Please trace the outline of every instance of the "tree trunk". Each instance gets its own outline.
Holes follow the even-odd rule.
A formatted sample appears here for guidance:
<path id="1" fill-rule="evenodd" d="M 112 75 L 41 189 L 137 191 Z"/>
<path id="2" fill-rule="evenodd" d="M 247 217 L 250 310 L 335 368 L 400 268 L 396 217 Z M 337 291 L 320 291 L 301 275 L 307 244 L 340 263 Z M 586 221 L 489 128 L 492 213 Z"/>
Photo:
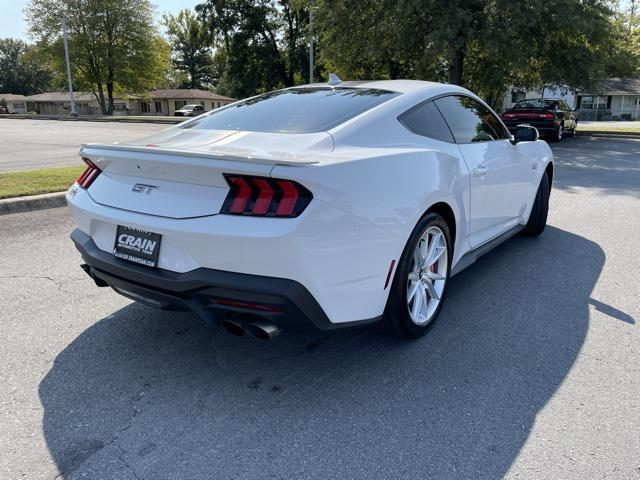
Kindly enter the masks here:
<path id="1" fill-rule="evenodd" d="M 465 40 L 459 38 L 459 45 L 457 45 L 452 55 L 449 70 L 449 83 L 456 85 L 462 85 L 463 77 L 463 69 L 465 56 L 466 42 Z"/>
<path id="2" fill-rule="evenodd" d="M 113 115 L 114 108 L 113 95 L 113 83 L 109 81 L 106 85 L 107 89 L 108 103 L 107 115 Z"/>
<path id="3" fill-rule="evenodd" d="M 103 115 L 107 115 L 108 113 L 105 103 L 105 99 L 104 95 L 103 86 L 101 82 L 97 82 L 97 94 L 93 94 L 96 95 L 101 111 Z"/>

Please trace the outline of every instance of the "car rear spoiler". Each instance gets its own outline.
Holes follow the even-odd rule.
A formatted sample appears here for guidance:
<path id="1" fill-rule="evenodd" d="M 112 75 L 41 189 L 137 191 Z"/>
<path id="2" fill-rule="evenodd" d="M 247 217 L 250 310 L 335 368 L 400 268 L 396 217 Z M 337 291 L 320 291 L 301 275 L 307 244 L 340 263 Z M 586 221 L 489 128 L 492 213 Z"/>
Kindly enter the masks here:
<path id="1" fill-rule="evenodd" d="M 252 152 L 240 151 L 233 149 L 220 148 L 203 151 L 197 151 L 185 149 L 174 149 L 150 146 L 88 143 L 82 144 L 79 152 L 80 156 L 87 155 L 98 155 L 100 150 L 105 150 L 126 151 L 140 153 L 150 153 L 162 155 L 172 155 L 201 158 L 212 158 L 224 160 L 266 164 L 269 165 L 283 165 L 300 166 L 311 165 L 320 163 L 316 155 L 293 155 L 287 152 L 274 152 L 267 155 L 256 155 Z"/>

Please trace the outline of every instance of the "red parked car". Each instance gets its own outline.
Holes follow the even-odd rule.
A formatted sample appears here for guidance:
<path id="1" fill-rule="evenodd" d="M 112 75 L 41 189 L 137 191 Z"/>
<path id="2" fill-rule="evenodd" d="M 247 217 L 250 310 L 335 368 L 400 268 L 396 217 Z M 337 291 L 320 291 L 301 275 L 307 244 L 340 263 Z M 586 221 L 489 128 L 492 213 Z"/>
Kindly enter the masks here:
<path id="1" fill-rule="evenodd" d="M 563 99 L 526 99 L 515 104 L 512 108 L 505 111 L 502 115 L 503 121 L 511 133 L 514 134 L 517 126 L 524 124 L 532 126 L 537 128 L 541 135 L 545 135 L 549 140 L 557 142 L 561 140 L 565 134 L 571 136 L 575 136 L 578 120 L 576 109 L 572 109 Z"/>

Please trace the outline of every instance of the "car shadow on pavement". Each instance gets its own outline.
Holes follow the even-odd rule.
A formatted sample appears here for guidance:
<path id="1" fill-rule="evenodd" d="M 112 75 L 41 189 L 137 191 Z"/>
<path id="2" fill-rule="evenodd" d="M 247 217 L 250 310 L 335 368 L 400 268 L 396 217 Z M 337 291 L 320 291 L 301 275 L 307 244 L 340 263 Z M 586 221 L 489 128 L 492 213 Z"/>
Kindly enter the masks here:
<path id="1" fill-rule="evenodd" d="M 451 280 L 447 304 L 429 336 L 409 343 L 384 336 L 374 328 L 332 334 L 283 334 L 269 343 L 231 336 L 218 329 L 210 329 L 188 313 L 160 312 L 134 303 L 93 324 L 60 353 L 38 389 L 44 410 L 43 428 L 48 448 L 64 478 L 180 478 L 298 479 L 307 478 L 501 478 L 510 468 L 531 431 L 535 419 L 569 373 L 585 339 L 589 321 L 590 296 L 606 258 L 601 248 L 590 240 L 550 226 L 538 239 L 515 237 Z"/>
<path id="2" fill-rule="evenodd" d="M 571 191 L 576 187 L 596 188 L 607 193 L 630 195 L 640 197 L 640 140 L 631 138 L 621 138 L 580 136 L 575 138 L 568 138 L 557 144 L 551 144 L 556 164 L 556 174 L 554 180 L 554 188 Z"/>

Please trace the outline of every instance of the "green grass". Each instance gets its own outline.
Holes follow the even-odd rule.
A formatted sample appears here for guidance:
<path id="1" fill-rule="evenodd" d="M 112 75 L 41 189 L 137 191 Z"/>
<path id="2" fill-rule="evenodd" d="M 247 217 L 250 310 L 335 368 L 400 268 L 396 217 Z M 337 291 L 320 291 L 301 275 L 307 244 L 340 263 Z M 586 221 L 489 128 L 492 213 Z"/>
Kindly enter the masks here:
<path id="1" fill-rule="evenodd" d="M 640 134 L 640 121 L 636 122 L 624 122 L 620 123 L 614 122 L 597 122 L 586 124 L 578 124 L 578 131 L 584 131 L 600 133 L 617 133 Z"/>
<path id="2" fill-rule="evenodd" d="M 66 167 L 41 169 L 21 172 L 0 173 L 0 199 L 5 198 L 34 195 L 55 192 L 59 192 L 68 189 L 84 170 L 85 166 Z"/>

